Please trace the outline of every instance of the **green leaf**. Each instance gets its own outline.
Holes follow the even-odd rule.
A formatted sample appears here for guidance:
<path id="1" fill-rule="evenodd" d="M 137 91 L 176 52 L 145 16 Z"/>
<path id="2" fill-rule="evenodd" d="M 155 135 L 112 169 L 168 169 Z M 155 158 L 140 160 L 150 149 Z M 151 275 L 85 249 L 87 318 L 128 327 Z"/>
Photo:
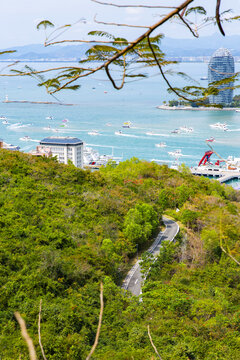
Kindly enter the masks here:
<path id="1" fill-rule="evenodd" d="M 54 27 L 54 24 L 48 20 L 44 20 L 40 22 L 37 26 L 37 28 L 38 30 L 42 28 L 42 26 L 45 30 L 47 27 Z"/>
<path id="2" fill-rule="evenodd" d="M 93 36 L 105 37 L 111 39 L 115 40 L 115 39 L 113 35 L 103 31 L 92 31 L 88 33 L 88 35 Z"/>
<path id="3" fill-rule="evenodd" d="M 185 14 L 185 16 L 187 16 L 192 13 L 198 14 L 205 15 L 207 14 L 206 10 L 201 6 L 196 6 L 198 7 L 192 7 L 187 10 Z"/>

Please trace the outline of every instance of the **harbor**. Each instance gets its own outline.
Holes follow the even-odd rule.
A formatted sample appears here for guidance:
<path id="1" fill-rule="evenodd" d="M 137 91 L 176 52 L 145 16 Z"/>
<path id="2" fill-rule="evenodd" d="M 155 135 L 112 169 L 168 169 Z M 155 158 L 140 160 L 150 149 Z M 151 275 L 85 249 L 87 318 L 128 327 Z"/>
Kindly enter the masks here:
<path id="1" fill-rule="evenodd" d="M 195 175 L 200 176 L 204 176 L 210 178 L 212 177 L 215 178 L 221 183 L 225 183 L 233 179 L 240 179 L 240 170 L 225 170 L 217 168 L 202 168 L 198 167 L 196 168 L 192 168 L 190 169 L 192 174 Z"/>

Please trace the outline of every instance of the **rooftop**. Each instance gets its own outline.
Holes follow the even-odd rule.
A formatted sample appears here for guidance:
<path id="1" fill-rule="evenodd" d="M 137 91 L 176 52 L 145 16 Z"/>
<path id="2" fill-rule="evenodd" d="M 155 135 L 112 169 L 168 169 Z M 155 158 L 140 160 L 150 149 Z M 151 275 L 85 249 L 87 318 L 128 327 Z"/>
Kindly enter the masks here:
<path id="1" fill-rule="evenodd" d="M 50 137 L 45 138 L 39 142 L 41 143 L 39 144 L 44 145 L 51 145 L 49 144 L 56 145 L 79 145 L 83 144 L 83 141 L 75 137 L 70 137 L 56 136 L 52 136 Z"/>
<path id="2" fill-rule="evenodd" d="M 212 56 L 213 57 L 232 57 L 232 55 L 230 51 L 228 49 L 224 48 L 220 48 L 216 50 Z"/>

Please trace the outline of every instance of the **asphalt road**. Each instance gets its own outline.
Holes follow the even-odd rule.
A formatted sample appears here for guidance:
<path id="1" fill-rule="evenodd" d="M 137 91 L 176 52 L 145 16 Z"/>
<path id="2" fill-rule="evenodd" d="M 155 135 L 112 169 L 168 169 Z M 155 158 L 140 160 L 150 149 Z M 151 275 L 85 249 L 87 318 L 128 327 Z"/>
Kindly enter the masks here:
<path id="1" fill-rule="evenodd" d="M 170 241 L 170 242 L 174 240 L 175 237 L 179 231 L 179 227 L 177 223 L 169 219 L 163 217 L 163 221 L 166 227 L 164 231 L 165 232 L 160 232 L 154 242 L 148 250 L 148 252 L 152 253 L 155 258 L 158 254 L 159 254 L 161 246 L 161 242 L 166 240 Z M 141 275 L 140 262 L 142 260 L 138 260 L 136 263 L 129 272 L 126 277 L 124 281 L 122 286 L 125 290 L 129 290 L 132 294 L 137 296 L 141 294 L 141 287 L 143 280 L 142 273 Z"/>

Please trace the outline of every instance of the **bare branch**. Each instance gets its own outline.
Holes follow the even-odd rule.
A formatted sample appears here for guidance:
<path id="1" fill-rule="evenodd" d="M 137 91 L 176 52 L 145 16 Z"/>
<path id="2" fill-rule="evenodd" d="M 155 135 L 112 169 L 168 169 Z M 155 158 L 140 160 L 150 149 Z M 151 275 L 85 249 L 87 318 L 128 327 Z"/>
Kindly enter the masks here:
<path id="1" fill-rule="evenodd" d="M 195 0 L 186 0 L 176 9 L 172 11 L 163 18 L 153 25 L 143 34 L 130 44 L 122 50 L 120 51 L 111 58 L 106 62 L 88 73 L 80 75 L 77 75 L 72 79 L 57 89 L 49 93 L 53 94 L 61 90 L 65 87 L 81 77 L 85 77 L 105 68 L 109 65 L 114 61 L 126 53 L 130 50 L 131 50 L 139 43 L 144 39 L 148 37 L 153 31 L 166 22 L 171 18 L 177 14 L 192 2 Z"/>
<path id="2" fill-rule="evenodd" d="M 180 15 L 183 17 L 187 9 L 187 6 L 182 10 Z"/>
<path id="3" fill-rule="evenodd" d="M 93 40 L 61 40 L 63 41 L 59 41 L 47 43 L 44 44 L 45 47 L 52 45 L 56 45 L 56 44 L 72 42 L 85 43 L 95 43 L 99 44 L 97 43 L 108 44 L 112 44 L 114 42 L 116 44 L 121 44 L 124 42 L 120 41 L 114 41 L 116 40 L 110 41 Z M 130 44 L 133 42 L 127 42 Z"/>
<path id="4" fill-rule="evenodd" d="M 181 20 L 188 28 L 194 37 L 198 38 L 199 36 L 199 35 L 195 33 L 188 23 L 186 21 L 181 14 L 178 13 L 178 15 Z"/>
<path id="5" fill-rule="evenodd" d="M 37 360 L 36 352 L 34 347 L 33 342 L 29 335 L 27 331 L 25 322 L 23 318 L 21 316 L 19 312 L 15 312 L 14 314 L 16 319 L 18 322 L 21 329 L 21 333 L 28 347 L 30 359 L 33 360 Z"/>
<path id="6" fill-rule="evenodd" d="M 147 329 L 148 327 L 148 335 L 152 346 L 159 359 L 162 360 L 161 356 L 160 356 L 156 347 L 153 342 L 150 332 L 150 328 L 148 324 Z"/>
<path id="7" fill-rule="evenodd" d="M 221 0 L 217 0 L 216 7 L 216 21 L 219 29 L 223 36 L 225 36 L 225 33 L 222 27 L 220 17 L 220 8 Z"/>
<path id="8" fill-rule="evenodd" d="M 97 346 L 99 338 L 100 332 L 102 321 L 103 311 L 104 307 L 103 296 L 103 284 L 101 281 L 100 286 L 100 308 L 99 321 L 96 335 L 94 343 L 92 348 L 89 354 L 86 359 L 87 360 L 89 360 L 94 352 Z"/>
<path id="9" fill-rule="evenodd" d="M 112 83 L 113 87 L 118 90 L 122 89 L 124 85 L 126 72 L 125 64 L 126 66 L 125 59 L 125 54 L 124 56 L 124 70 L 122 80 L 122 82 L 120 86 L 117 86 L 110 73 L 109 68 L 109 63 L 105 68 L 105 70 L 107 75 L 109 79 Z"/>
<path id="10" fill-rule="evenodd" d="M 42 355 L 44 359 L 44 360 L 48 360 L 47 359 L 45 355 L 41 340 L 41 317 L 42 303 L 42 299 L 40 300 L 39 311 L 38 326 L 38 332 L 39 340 L 39 344 L 41 349 Z"/>
<path id="11" fill-rule="evenodd" d="M 107 3 L 97 0 L 90 0 L 93 2 L 103 5 L 118 7 L 130 8 L 131 6 L 131 8 L 135 7 L 140 8 L 163 8 L 170 9 L 174 9 L 177 7 L 171 6 L 159 6 L 143 5 L 122 5 L 111 3 Z"/>
<path id="12" fill-rule="evenodd" d="M 94 20 L 96 23 L 105 25 L 118 26 L 128 27 L 141 28 L 145 28 L 149 29 L 151 27 L 147 26 L 135 25 L 127 24 L 123 24 L 111 22 L 107 22 L 99 21 L 96 19 L 96 15 L 95 14 Z"/>
<path id="13" fill-rule="evenodd" d="M 165 75 L 162 68 L 161 64 L 160 64 L 153 48 L 150 39 L 148 35 L 147 40 L 148 38 L 148 43 L 153 55 L 156 62 L 158 66 L 162 76 L 165 81 L 169 87 L 177 96 L 182 98 L 183 99 L 187 101 L 194 101 L 191 99 L 189 99 L 184 96 L 180 94 L 173 88 L 168 80 Z"/>
<path id="14" fill-rule="evenodd" d="M 21 75 L 21 76 L 30 75 L 39 74 L 53 71 L 64 70 L 66 69 L 67 71 L 69 68 L 70 67 L 66 67 L 66 66 L 64 67 L 59 67 L 47 69 L 43 70 L 27 72 L 22 72 L 20 75 L 19 73 L 15 74 L 0 74 L 0 77 L 15 77 Z M 82 68 L 71 66 L 70 68 L 73 69 L 87 71 L 93 70 L 94 69 L 86 68 Z"/>

